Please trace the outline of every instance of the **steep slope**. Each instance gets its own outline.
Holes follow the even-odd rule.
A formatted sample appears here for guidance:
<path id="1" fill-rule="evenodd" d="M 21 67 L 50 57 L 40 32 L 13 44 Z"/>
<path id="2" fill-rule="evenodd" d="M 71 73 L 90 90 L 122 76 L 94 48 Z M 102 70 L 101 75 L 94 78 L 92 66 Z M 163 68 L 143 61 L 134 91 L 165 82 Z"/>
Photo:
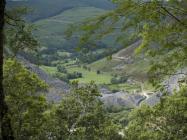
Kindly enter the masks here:
<path id="1" fill-rule="evenodd" d="M 41 19 L 43 19 L 49 17 L 54 16 L 68 9 L 76 7 L 84 7 L 84 6 L 88 7 L 89 6 L 104 9 L 112 9 L 114 6 L 110 1 L 106 0 L 15 0 L 8 0 L 8 3 L 9 7 L 24 6 L 32 7 L 31 8 L 35 11 L 29 15 L 28 18 L 29 20 L 34 21 Z"/>
<path id="2" fill-rule="evenodd" d="M 25 17 L 30 20 L 39 28 L 35 33 L 42 45 L 42 50 L 40 54 L 41 58 L 41 63 L 45 65 L 51 65 L 57 61 L 65 58 L 60 58 L 56 52 L 64 52 L 73 53 L 73 55 L 77 55 L 74 58 L 80 55 L 75 50 L 76 46 L 77 48 L 78 37 L 74 37 L 67 41 L 65 37 L 64 33 L 70 24 L 76 24 L 84 21 L 89 18 L 90 19 L 95 17 L 101 15 L 109 10 L 113 9 L 116 6 L 109 0 L 52 0 L 54 1 L 48 0 L 8 0 L 8 7 L 26 6 L 33 8 L 33 12 Z M 94 59 L 88 60 L 92 62 L 99 58 L 103 58 L 106 52 L 105 48 L 108 47 L 112 48 L 115 41 L 114 37 L 115 35 L 104 39 L 104 41 L 97 42 L 96 48 L 93 48 L 97 51 L 90 55 L 92 56 L 85 59 L 92 58 Z M 86 60 L 83 58 L 80 59 Z"/>
<path id="3" fill-rule="evenodd" d="M 124 75 L 128 75 L 140 81 L 146 79 L 146 74 L 149 67 L 149 60 L 141 56 L 136 56 L 134 53 L 135 49 L 140 45 L 141 41 L 139 40 L 130 45 L 125 47 L 125 48 L 112 55 L 112 59 L 110 60 L 106 58 L 104 58 L 93 63 L 88 66 L 94 69 L 106 72 L 110 72 L 114 74 Z"/>
<path id="4" fill-rule="evenodd" d="M 23 63 L 25 67 L 31 71 L 32 72 L 38 75 L 38 77 L 42 80 L 46 82 L 46 83 L 49 87 L 45 93 L 44 91 L 44 94 L 46 97 L 48 101 L 57 102 L 61 101 L 62 98 L 64 94 L 66 94 L 69 90 L 70 89 L 68 84 L 56 78 L 51 77 L 50 75 L 46 73 L 41 69 L 37 66 L 33 64 L 21 57 L 18 57 L 19 61 Z"/>
<path id="5" fill-rule="evenodd" d="M 87 19 L 93 18 L 104 13 L 105 11 L 105 10 L 93 7 L 76 7 L 78 8 L 73 8 L 65 11 L 61 13 L 56 16 L 52 17 L 42 20 L 35 22 L 35 25 L 38 26 L 38 30 L 36 33 L 36 35 L 44 45 L 44 46 L 51 47 L 61 47 L 65 46 L 65 47 L 74 43 L 73 41 L 68 41 L 67 43 L 64 37 L 64 33 L 69 26 L 71 24 L 75 24 L 83 21 Z M 74 47 L 73 44 L 71 47 Z M 70 47 L 68 48 L 71 49 Z"/>
<path id="6" fill-rule="evenodd" d="M 35 33 L 35 34 L 40 41 L 43 47 L 40 53 L 40 56 L 44 62 L 47 58 L 52 64 L 52 61 L 56 61 L 62 59 L 64 59 L 59 57 L 57 53 L 64 52 L 76 53 L 78 52 L 74 50 L 77 46 L 77 41 L 79 40 L 75 37 L 70 40 L 66 40 L 65 36 L 65 32 L 71 23 L 72 24 L 76 24 L 84 21 L 85 20 L 101 15 L 107 11 L 99 8 L 91 7 L 75 7 L 77 8 L 72 8 L 61 13 L 55 16 L 35 22 L 35 24 L 38 28 L 38 29 Z M 102 44 L 104 43 L 100 43 L 100 45 L 103 49 L 105 45 Z M 56 57 L 57 57 L 59 58 L 55 58 Z"/>

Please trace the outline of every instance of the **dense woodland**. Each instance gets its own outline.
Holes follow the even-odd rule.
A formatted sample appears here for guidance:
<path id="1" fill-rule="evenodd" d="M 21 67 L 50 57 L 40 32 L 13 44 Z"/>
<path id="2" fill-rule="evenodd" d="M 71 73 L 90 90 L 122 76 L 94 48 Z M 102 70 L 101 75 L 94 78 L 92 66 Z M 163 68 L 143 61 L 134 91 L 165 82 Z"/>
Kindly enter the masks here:
<path id="1" fill-rule="evenodd" d="M 59 0 L 51 1 L 46 0 L 46 5 L 42 5 L 42 0 L 15 1 L 7 0 L 0 0 L 0 127 L 0 140 L 187 140 L 187 89 L 186 76 L 187 72 L 186 68 L 187 50 L 187 0 L 151 0 L 147 1 L 141 0 L 115 0 L 111 1 L 99 0 L 92 0 L 92 2 L 80 0 L 74 1 Z M 110 95 L 122 97 L 127 99 L 116 98 L 108 99 L 108 94 L 103 94 L 102 89 L 107 89 Z M 148 99 L 154 100 L 152 97 L 158 98 L 158 101 L 154 101 L 154 106 L 147 103 Z M 167 80 L 174 78 L 178 80 L 171 85 L 167 84 Z M 51 100 L 48 95 L 52 96 L 59 93 L 58 100 Z M 58 83 L 68 84 L 68 91 L 63 91 L 63 86 Z M 135 99 L 141 97 L 135 105 L 130 104 L 130 100 L 137 100 Z M 110 104 L 116 100 L 124 105 L 120 106 L 115 104 Z M 81 14 L 86 18 L 77 17 L 76 13 Z M 30 8 L 40 9 L 34 13 Z M 52 5 L 51 12 L 45 9 Z M 145 88 L 149 90 L 149 93 L 144 94 Z M 51 83 L 55 78 L 55 86 Z M 56 91 L 59 86 L 62 91 Z M 33 71 L 33 67 L 38 70 Z M 50 77 L 46 81 L 45 77 Z M 123 100 L 127 100 L 124 104 Z"/>

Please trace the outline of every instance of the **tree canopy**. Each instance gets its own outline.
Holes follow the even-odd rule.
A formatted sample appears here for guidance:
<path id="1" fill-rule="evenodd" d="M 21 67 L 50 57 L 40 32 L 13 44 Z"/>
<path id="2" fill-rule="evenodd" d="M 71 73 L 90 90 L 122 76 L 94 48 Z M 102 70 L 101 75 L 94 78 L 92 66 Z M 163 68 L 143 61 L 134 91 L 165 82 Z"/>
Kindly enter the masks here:
<path id="1" fill-rule="evenodd" d="M 125 128 L 114 122 L 113 118 L 111 118 L 100 99 L 100 95 L 98 87 L 93 83 L 82 85 L 75 81 L 72 83 L 70 92 L 62 97 L 61 103 L 51 103 L 43 96 L 43 92 L 48 89 L 48 85 L 35 74 L 27 69 L 23 64 L 19 62 L 15 56 L 21 53 L 26 53 L 37 49 L 39 44 L 33 35 L 33 27 L 25 22 L 21 17 L 27 10 L 23 8 L 4 12 L 5 3 L 0 3 L 0 12 L 1 17 L 0 24 L 0 62 L 1 66 L 0 75 L 1 85 L 0 86 L 1 108 L 1 126 L 2 128 L 0 132 L 3 140 L 9 138 L 17 140 L 60 140 L 64 139 L 71 140 L 120 140 L 124 139 L 131 140 L 187 140 L 187 89 L 185 84 L 178 92 L 173 91 L 172 96 L 162 94 L 159 103 L 153 107 L 143 105 L 134 110 L 129 114 L 128 121 L 125 125 Z M 140 0 L 112 0 L 118 6 L 113 10 L 93 20 L 89 20 L 84 23 L 73 26 L 66 33 L 68 37 L 81 31 L 80 43 L 78 48 L 84 45 L 91 46 L 97 41 L 113 32 L 120 32 L 116 41 L 121 42 L 125 47 L 127 38 L 123 35 L 128 33 L 128 41 L 140 40 L 141 44 L 136 50 L 136 54 L 152 57 L 151 66 L 149 73 L 149 77 L 154 86 L 161 87 L 163 81 L 170 76 L 177 74 L 177 71 L 186 68 L 187 50 L 187 4 L 186 0 L 152 0 L 148 1 Z M 68 73 L 63 65 L 58 65 L 57 69 L 59 73 Z M 120 79 L 111 79 L 115 82 L 127 81 L 127 76 Z M 82 73 L 74 73 L 75 76 L 82 77 Z M 13 132 L 10 137 L 11 131 L 6 128 L 12 128 Z M 5 48 L 5 52 L 3 55 L 3 48 Z M 118 134 L 122 131 L 123 135 Z M 101 74 L 99 70 L 97 74 Z"/>
<path id="2" fill-rule="evenodd" d="M 79 28 L 73 27 L 67 31 L 67 36 L 70 37 L 75 29 L 83 31 L 82 35 L 80 39 L 80 45 L 98 40 L 112 32 L 121 32 L 118 37 L 116 41 L 123 43 L 127 39 L 124 33 L 128 32 L 132 40 L 142 40 L 141 44 L 136 50 L 136 54 L 142 54 L 150 56 L 154 58 L 152 64 L 149 75 L 152 83 L 157 84 L 166 77 L 164 75 L 170 75 L 175 74 L 177 70 L 182 69 L 186 66 L 185 62 L 186 58 L 187 26 L 187 20 L 186 16 L 187 12 L 187 4 L 185 0 L 177 1 L 179 0 L 167 0 L 169 1 L 161 0 L 146 1 L 140 0 L 141 1 L 129 0 L 113 0 L 117 4 L 117 8 L 113 11 L 99 17 L 94 20 L 87 21 L 81 25 L 77 25 Z"/>

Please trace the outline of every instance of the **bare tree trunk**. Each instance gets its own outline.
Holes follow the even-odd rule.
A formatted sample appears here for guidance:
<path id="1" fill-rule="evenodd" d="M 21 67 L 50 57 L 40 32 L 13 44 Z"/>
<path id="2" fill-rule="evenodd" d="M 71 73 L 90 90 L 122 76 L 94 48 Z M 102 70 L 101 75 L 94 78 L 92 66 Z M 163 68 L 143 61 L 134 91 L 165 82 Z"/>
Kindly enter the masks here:
<path id="1" fill-rule="evenodd" d="M 4 0 L 0 0 L 0 116 L 1 132 L 1 139 L 4 140 L 14 140 L 13 133 L 11 126 L 11 122 L 9 117 L 8 114 L 8 107 L 5 101 L 5 96 L 3 86 L 3 55 L 4 39 L 4 31 L 3 33 L 4 27 L 4 21 L 5 9 L 6 1 Z"/>

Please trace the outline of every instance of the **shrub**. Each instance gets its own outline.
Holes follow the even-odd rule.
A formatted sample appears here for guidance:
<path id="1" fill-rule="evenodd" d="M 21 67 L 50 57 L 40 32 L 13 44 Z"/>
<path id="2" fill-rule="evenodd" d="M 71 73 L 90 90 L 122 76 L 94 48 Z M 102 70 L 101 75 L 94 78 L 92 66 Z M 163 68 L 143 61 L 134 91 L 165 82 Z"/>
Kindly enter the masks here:
<path id="1" fill-rule="evenodd" d="M 120 77 L 113 77 L 111 80 L 111 84 L 118 84 L 127 82 L 128 78 L 128 76 L 124 76 Z"/>
<path id="2" fill-rule="evenodd" d="M 78 72 L 74 72 L 72 73 L 68 73 L 67 76 L 68 79 L 73 79 L 82 78 L 82 73 Z"/>
<path id="3" fill-rule="evenodd" d="M 66 68 L 62 65 L 57 65 L 57 68 L 58 72 L 64 73 L 68 73 L 67 72 Z"/>

